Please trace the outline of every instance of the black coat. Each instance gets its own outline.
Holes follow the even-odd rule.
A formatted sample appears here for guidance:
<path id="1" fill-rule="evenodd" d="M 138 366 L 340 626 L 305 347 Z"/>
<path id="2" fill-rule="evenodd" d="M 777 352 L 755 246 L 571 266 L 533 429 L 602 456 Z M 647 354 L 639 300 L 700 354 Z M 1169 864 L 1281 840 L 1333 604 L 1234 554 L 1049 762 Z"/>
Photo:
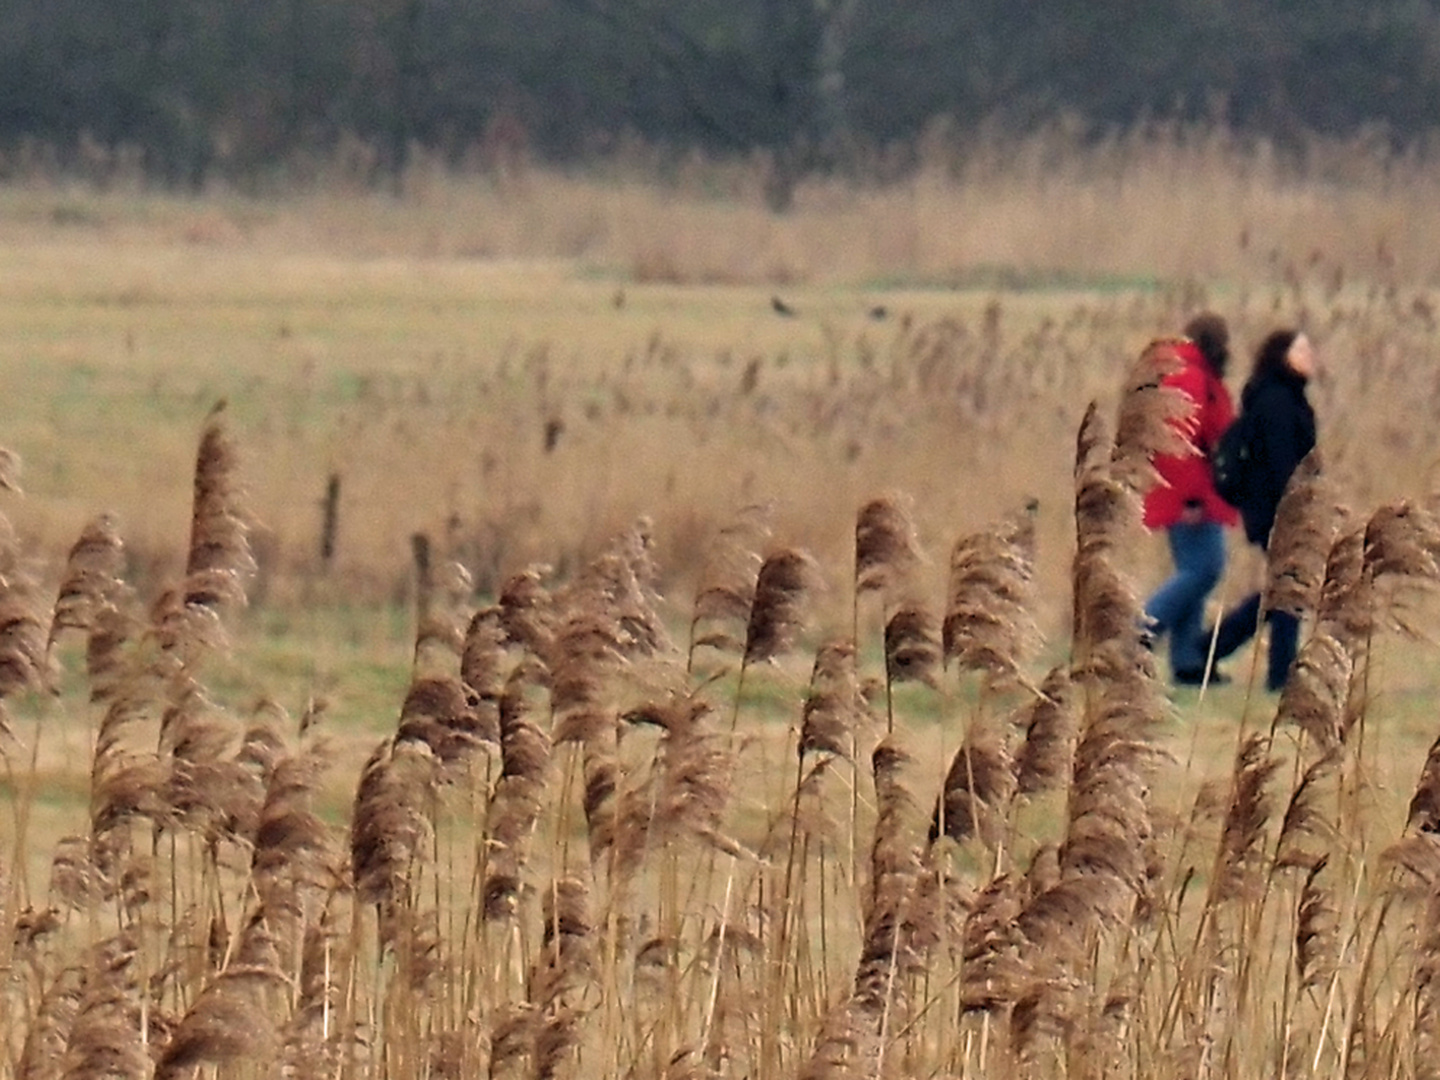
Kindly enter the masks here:
<path id="1" fill-rule="evenodd" d="M 1290 476 L 1316 443 L 1315 413 L 1305 395 L 1306 379 L 1286 369 L 1255 375 L 1243 389 L 1241 409 L 1253 417 L 1253 467 L 1244 504 L 1239 507 L 1248 540 L 1265 548 L 1274 521 L 1277 507 Z"/>

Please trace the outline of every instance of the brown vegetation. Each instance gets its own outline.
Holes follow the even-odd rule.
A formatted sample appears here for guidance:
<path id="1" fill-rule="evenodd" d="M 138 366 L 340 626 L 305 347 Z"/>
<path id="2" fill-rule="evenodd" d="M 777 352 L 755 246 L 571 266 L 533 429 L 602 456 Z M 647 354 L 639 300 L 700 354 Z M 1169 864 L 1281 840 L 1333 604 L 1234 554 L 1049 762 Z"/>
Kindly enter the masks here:
<path id="1" fill-rule="evenodd" d="M 1414 773 L 1407 820 L 1377 801 L 1366 729 L 1373 722 L 1383 641 L 1415 625 L 1414 595 L 1440 581 L 1440 519 L 1430 501 L 1388 500 L 1363 515 L 1338 513 L 1315 457 L 1286 495 L 1266 594 L 1311 624 L 1293 680 L 1277 701 L 1230 690 L 1239 718 L 1230 777 L 1182 811 L 1172 796 L 1197 785 L 1173 752 L 1173 711 L 1139 629 L 1137 505 L 1173 404 L 1138 374 L 1126 379 L 1116 408 L 1091 406 L 1074 441 L 1068 624 L 1050 644 L 1050 673 L 1039 675 L 1033 505 L 955 539 L 943 590 L 919 572 L 931 562 L 900 496 L 859 502 L 840 635 L 821 635 L 812 599 L 824 564 L 804 548 L 771 544 L 753 513 L 716 538 L 686 614 L 667 600 L 652 522 L 624 527 L 569 576 L 530 566 L 501 584 L 497 605 L 478 603 L 466 567 L 426 563 L 410 682 L 393 728 L 357 775 L 348 823 L 316 812 L 333 746 L 317 704 L 296 722 L 274 703 L 244 714 L 207 684 L 256 572 L 238 449 L 223 409 L 202 426 L 184 573 L 143 612 L 122 576 L 121 537 L 104 518 L 86 527 L 52 593 L 11 544 L 0 592 L 3 691 L 39 723 L 5 743 L 9 824 L 1 858 L 2 1076 L 72 1078 L 216 1075 L 725 1077 L 1426 1075 L 1436 1039 L 1440 890 L 1435 753 Z M 87 819 L 54 847 L 50 887 L 30 881 L 36 755 L 48 729 L 88 717 L 96 725 Z M 89 691 L 68 695 L 50 669 L 84 636 Z M 937 711 L 960 744 L 942 763 L 927 738 Z M 767 723 L 755 698 L 763 690 L 792 702 L 786 725 Z"/>
<path id="2" fill-rule="evenodd" d="M 419 285 L 372 262 L 288 263 L 258 219 L 225 264 L 199 259 L 190 277 L 152 275 L 133 220 L 96 225 L 112 275 L 79 283 L 102 298 L 48 316 L 41 285 L 5 314 L 51 366 L 13 364 L 17 436 L 45 462 L 22 496 L 18 455 L 0 450 L 0 1034 L 0 1078 L 131 1076 L 501 1077 L 1428 1076 L 1440 1032 L 1440 779 L 1424 647 L 1440 565 L 1440 511 L 1427 473 L 1439 458 L 1430 180 L 1394 162 L 1383 184 L 1352 159 L 1320 159 L 1314 177 L 1231 171 L 1233 146 L 1104 146 L 1051 170 L 1042 147 L 920 175 L 905 192 L 802 187 L 790 218 L 638 187 L 605 190 L 539 174 L 497 203 L 422 173 L 414 203 L 379 205 L 353 246 L 418 259 Z M 1138 632 L 1139 601 L 1159 553 L 1138 526 L 1138 498 L 1174 404 L 1135 357 L 1210 302 L 1228 312 L 1241 347 L 1280 321 L 1310 326 L 1321 348 L 1321 442 L 1282 504 L 1265 573 L 1265 603 L 1306 617 L 1298 666 L 1278 699 L 1237 684 L 1169 700 Z M 325 652 L 317 613 L 349 606 L 357 638 L 389 610 L 410 613 L 384 732 L 336 727 L 324 690 L 363 674 L 318 663 L 293 716 L 268 693 L 283 674 L 248 650 L 271 616 L 297 620 L 302 651 Z M 510 293 L 471 254 L 564 254 L 577 209 L 606 226 L 577 253 L 626 278 L 585 287 L 553 273 Z M 41 331 L 44 318 L 95 320 L 95 396 L 38 414 L 25 384 L 77 370 Z M 386 305 L 353 313 L 308 275 L 377 279 Z M 1040 297 L 975 274 L 1003 256 L 1010 286 L 1068 264 L 1085 275 Z M 876 307 L 832 282 L 896 267 L 912 277 Z M 205 298 L 238 266 L 261 299 L 242 316 Z M 306 205 L 300 246 L 316 259 L 339 202 Z M 198 415 L 224 386 L 230 403 L 176 441 L 154 416 Z M 203 356 L 236 317 L 259 319 L 216 355 L 246 374 L 215 374 Z M 172 341 L 149 311 L 202 313 Z M 517 324 L 474 315 L 479 301 L 532 312 Z M 1168 277 L 1119 287 L 1105 277 L 1144 266 Z M 1171 221 L 1178 177 L 1194 185 L 1186 221 Z M 64 267 L 90 247 L 26 247 Z M 778 320 L 767 301 L 779 281 L 798 316 Z M 532 314 L 539 295 L 566 313 L 560 326 Z M 707 312 L 688 323 L 667 317 L 679 301 Z M 735 283 L 710 308 L 705 280 Z"/>

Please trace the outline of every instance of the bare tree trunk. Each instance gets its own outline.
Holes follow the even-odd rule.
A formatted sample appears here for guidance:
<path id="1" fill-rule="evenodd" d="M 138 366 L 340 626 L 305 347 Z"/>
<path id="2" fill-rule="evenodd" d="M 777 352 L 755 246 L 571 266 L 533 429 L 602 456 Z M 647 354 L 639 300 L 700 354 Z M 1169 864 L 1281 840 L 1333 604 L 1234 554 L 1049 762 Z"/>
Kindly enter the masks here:
<path id="1" fill-rule="evenodd" d="M 846 169 L 852 163 L 853 145 L 844 72 L 844 62 L 850 31 L 860 4 L 860 0 L 815 0 L 821 21 L 816 61 L 816 102 L 817 150 L 820 164 L 829 168 Z"/>

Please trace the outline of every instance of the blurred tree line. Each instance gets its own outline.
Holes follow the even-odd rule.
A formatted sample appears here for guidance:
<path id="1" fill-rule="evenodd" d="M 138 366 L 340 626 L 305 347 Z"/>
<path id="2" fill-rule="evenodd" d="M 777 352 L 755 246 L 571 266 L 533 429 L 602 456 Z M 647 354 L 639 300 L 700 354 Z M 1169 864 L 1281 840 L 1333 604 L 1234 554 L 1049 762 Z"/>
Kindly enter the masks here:
<path id="1" fill-rule="evenodd" d="M 0 151 L 42 147 L 61 170 L 92 171 L 122 147 L 149 177 L 176 187 L 197 186 L 214 177 L 256 185 L 292 176 L 297 159 L 322 157 L 344 143 L 364 146 L 372 182 L 399 184 L 416 146 L 458 164 L 476 159 L 496 168 L 519 158 L 565 164 L 593 159 L 630 140 L 669 150 L 769 155 L 774 179 L 771 202 L 782 207 L 797 176 L 898 157 L 939 117 L 955 129 L 1026 130 L 1062 114 L 1096 134 L 1153 118 L 1202 119 L 1284 141 L 1310 131 L 1341 135 L 1371 126 L 1399 145 L 1419 140 L 1440 115 L 1440 0 L 1036 0 L 318 0 L 0 0 Z"/>

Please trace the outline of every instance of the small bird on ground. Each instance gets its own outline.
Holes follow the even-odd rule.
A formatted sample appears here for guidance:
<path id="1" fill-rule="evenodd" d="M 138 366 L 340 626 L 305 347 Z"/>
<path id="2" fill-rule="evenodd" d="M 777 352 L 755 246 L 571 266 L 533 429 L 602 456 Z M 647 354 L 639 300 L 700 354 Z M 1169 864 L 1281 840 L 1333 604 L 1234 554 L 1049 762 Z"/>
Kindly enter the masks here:
<path id="1" fill-rule="evenodd" d="M 771 306 L 775 313 L 783 317 L 796 317 L 797 311 L 778 296 L 771 296 Z"/>

